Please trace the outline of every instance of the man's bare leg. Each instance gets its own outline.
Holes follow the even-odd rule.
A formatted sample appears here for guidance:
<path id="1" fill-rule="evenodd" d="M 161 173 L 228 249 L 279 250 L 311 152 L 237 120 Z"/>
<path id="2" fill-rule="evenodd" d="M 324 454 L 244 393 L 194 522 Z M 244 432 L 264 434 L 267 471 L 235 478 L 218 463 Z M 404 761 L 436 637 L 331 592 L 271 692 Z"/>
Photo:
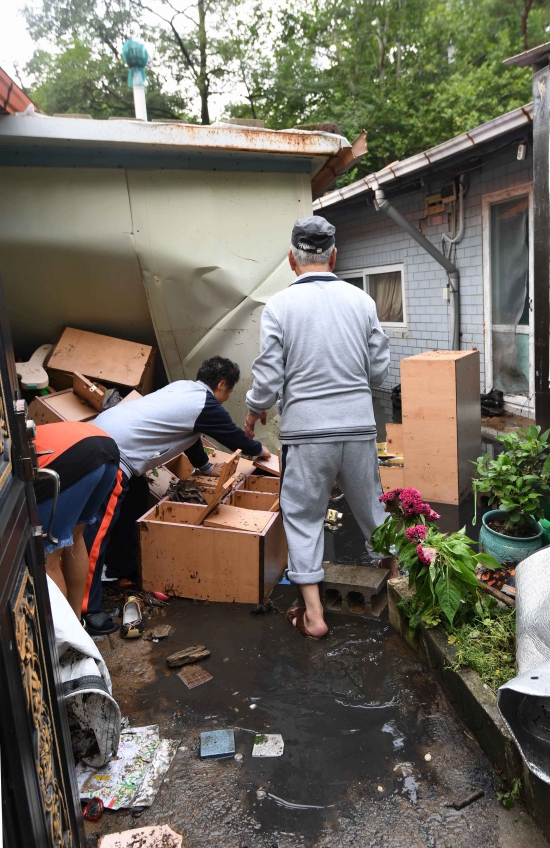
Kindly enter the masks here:
<path id="1" fill-rule="evenodd" d="M 83 533 L 86 525 L 78 525 L 73 532 L 73 547 L 64 548 L 62 553 L 63 573 L 66 586 L 66 596 L 79 620 L 82 616 L 82 607 L 89 570 L 89 562 L 88 553 L 83 538 Z"/>
<path id="2" fill-rule="evenodd" d="M 304 623 L 310 635 L 316 637 L 323 637 L 328 631 L 328 627 L 324 621 L 323 608 L 320 599 L 319 588 L 317 583 L 301 585 L 300 586 L 306 609 L 304 617 Z M 297 621 L 294 618 L 293 625 Z"/>

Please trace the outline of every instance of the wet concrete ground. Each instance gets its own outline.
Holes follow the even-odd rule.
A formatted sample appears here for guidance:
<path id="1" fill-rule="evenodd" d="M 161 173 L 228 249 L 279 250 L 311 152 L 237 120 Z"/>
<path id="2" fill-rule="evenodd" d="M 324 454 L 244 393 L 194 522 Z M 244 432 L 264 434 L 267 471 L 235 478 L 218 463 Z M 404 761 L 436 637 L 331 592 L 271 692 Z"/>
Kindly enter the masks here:
<path id="1" fill-rule="evenodd" d="M 132 726 L 159 724 L 162 736 L 181 739 L 181 746 L 152 807 L 136 818 L 130 811 L 106 812 L 97 824 L 86 823 L 90 846 L 95 846 L 98 835 L 145 825 L 166 823 L 183 835 L 186 848 L 414 848 L 547 848 L 548 844 L 520 806 L 508 811 L 496 799 L 494 774 L 490 763 L 454 712 L 430 672 L 388 624 L 386 613 L 379 621 L 328 614 L 330 635 L 319 642 L 308 640 L 291 628 L 282 614 L 251 616 L 249 606 L 195 603 L 176 598 L 156 616 L 144 619 L 147 627 L 170 623 L 175 630 L 165 642 L 124 641 L 116 634 L 98 643 L 113 677 L 114 694 Z M 212 655 L 202 664 L 214 679 L 190 691 L 165 662 L 167 656 L 194 643 L 207 645 Z M 344 514 L 343 528 L 328 538 L 336 561 L 360 564 L 364 548 L 362 538 L 344 499 L 336 504 Z M 200 732 L 234 727 L 237 751 L 244 759 L 199 760 Z M 282 733 L 285 745 L 283 757 L 275 759 L 252 759 L 251 752 L 255 733 Z M 278 585 L 271 598 L 283 612 L 297 596 L 295 587 Z M 486 796 L 459 812 L 445 805 L 462 800 L 480 787 Z M 257 800 L 258 789 L 292 804 L 311 805 L 321 809 L 290 809 L 269 798 Z"/>
<path id="2" fill-rule="evenodd" d="M 124 641 L 116 635 L 99 643 L 113 675 L 114 695 L 133 726 L 158 723 L 164 736 L 181 739 L 182 745 L 152 807 L 135 819 L 130 811 L 106 812 L 96 825 L 86 824 L 92 846 L 97 835 L 142 825 L 167 823 L 183 835 L 186 848 L 271 848 L 363 846 L 370 848 L 416 848 L 420 846 L 538 848 L 548 845 L 520 808 L 506 812 L 496 799 L 491 766 L 447 703 L 441 691 L 417 657 L 389 627 L 386 619 L 376 622 L 334 615 L 328 617 L 331 636 L 319 642 L 307 640 L 287 624 L 282 613 L 253 617 L 247 607 L 174 600 L 147 624 L 169 623 L 175 630 L 166 642 Z M 203 663 L 214 679 L 190 691 L 165 663 L 166 656 L 193 643 L 207 644 L 213 655 Z M 236 747 L 245 759 L 199 760 L 198 751 L 200 731 L 235 727 Z M 252 759 L 252 741 L 255 732 L 282 733 L 285 743 L 284 755 L 277 759 Z M 260 802 L 255 795 L 260 788 L 288 802 L 322 807 L 314 810 L 290 810 L 267 798 Z M 444 804 L 461 800 L 479 787 L 485 789 L 486 797 L 458 813 Z M 292 587 L 278 586 L 272 597 L 279 607 L 285 609 L 297 594 Z"/>

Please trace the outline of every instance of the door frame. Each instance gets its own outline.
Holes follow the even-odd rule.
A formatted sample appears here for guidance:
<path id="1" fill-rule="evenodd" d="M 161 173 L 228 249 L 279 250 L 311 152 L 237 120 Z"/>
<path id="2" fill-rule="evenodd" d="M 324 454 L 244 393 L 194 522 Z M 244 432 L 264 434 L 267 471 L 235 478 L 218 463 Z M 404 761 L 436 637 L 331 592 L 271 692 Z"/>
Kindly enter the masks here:
<path id="1" fill-rule="evenodd" d="M 482 195 L 482 257 L 484 328 L 484 391 L 489 392 L 493 388 L 492 299 L 491 276 L 492 276 L 490 207 L 494 204 L 526 194 L 529 199 L 529 242 L 528 246 L 529 256 L 529 299 L 530 303 L 528 332 L 529 336 L 529 396 L 505 394 L 504 399 L 505 410 L 512 413 L 534 419 L 535 415 L 534 397 L 535 393 L 534 350 L 534 267 L 533 234 L 533 183 L 529 182 L 513 186 L 507 189 Z"/>

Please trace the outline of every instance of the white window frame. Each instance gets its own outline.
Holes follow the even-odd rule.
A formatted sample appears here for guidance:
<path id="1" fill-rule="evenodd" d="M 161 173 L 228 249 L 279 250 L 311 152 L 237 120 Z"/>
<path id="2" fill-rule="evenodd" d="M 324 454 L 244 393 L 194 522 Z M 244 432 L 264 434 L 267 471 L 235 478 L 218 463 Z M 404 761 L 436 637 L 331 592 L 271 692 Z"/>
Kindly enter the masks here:
<path id="1" fill-rule="evenodd" d="M 485 393 L 493 389 L 492 302 L 491 279 L 492 275 L 491 258 L 491 218 L 490 209 L 493 204 L 524 195 L 529 197 L 529 296 L 530 302 L 529 325 L 518 326 L 518 333 L 529 334 L 529 396 L 505 394 L 505 409 L 510 412 L 528 417 L 534 417 L 535 374 L 534 373 L 534 315 L 533 308 L 534 286 L 533 231 L 533 183 L 526 183 L 486 195 L 482 199 L 483 267 L 484 331 L 485 355 Z"/>
<path id="2" fill-rule="evenodd" d="M 384 265 L 364 267 L 356 270 L 347 270 L 343 272 L 337 272 L 339 277 L 343 280 L 353 277 L 362 277 L 363 281 L 363 290 L 370 295 L 367 277 L 372 274 L 389 273 L 399 271 L 401 275 L 402 298 L 403 310 L 403 322 L 381 322 L 382 327 L 392 329 L 402 330 L 407 328 L 407 313 L 405 291 L 405 263 L 393 263 Z"/>

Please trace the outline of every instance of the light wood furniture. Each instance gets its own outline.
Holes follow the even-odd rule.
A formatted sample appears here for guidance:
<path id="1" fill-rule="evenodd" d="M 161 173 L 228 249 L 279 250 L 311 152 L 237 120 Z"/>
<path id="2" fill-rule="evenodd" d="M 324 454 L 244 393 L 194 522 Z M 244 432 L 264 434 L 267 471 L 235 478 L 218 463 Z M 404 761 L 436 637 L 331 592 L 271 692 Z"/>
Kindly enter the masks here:
<path id="1" fill-rule="evenodd" d="M 183 453 L 159 469 L 158 491 L 165 490 L 171 479 L 191 479 L 202 491 L 207 506 L 161 500 L 139 520 L 141 579 L 143 588 L 196 599 L 231 602 L 257 603 L 266 598 L 280 578 L 287 563 L 287 548 L 278 499 L 280 480 L 274 475 L 245 474 L 239 471 L 242 460 L 239 454 L 229 455 L 217 451 L 216 461 L 224 461 L 225 465 L 220 478 L 192 474 L 193 466 Z"/>
<path id="2" fill-rule="evenodd" d="M 66 390 L 48 395 L 35 397 L 30 403 L 28 413 L 29 417 L 36 425 L 40 425 L 68 421 L 92 421 L 98 414 L 94 408 L 73 393 L 71 388 Z"/>
<path id="3" fill-rule="evenodd" d="M 472 462 L 479 456 L 481 449 L 481 425 L 479 363 L 479 352 L 474 351 L 431 351 L 401 360 L 402 426 L 405 484 L 417 488 L 427 502 L 458 504 L 470 493 L 473 468 Z"/>
<path id="4" fill-rule="evenodd" d="M 46 365 L 50 379 L 50 385 L 57 389 L 62 389 L 72 386 L 72 376 L 76 371 L 90 380 L 125 388 L 134 389 L 142 394 L 146 394 L 152 391 L 155 348 L 150 346 L 72 328 L 67 326 L 63 331 L 59 340 L 54 347 Z"/>

